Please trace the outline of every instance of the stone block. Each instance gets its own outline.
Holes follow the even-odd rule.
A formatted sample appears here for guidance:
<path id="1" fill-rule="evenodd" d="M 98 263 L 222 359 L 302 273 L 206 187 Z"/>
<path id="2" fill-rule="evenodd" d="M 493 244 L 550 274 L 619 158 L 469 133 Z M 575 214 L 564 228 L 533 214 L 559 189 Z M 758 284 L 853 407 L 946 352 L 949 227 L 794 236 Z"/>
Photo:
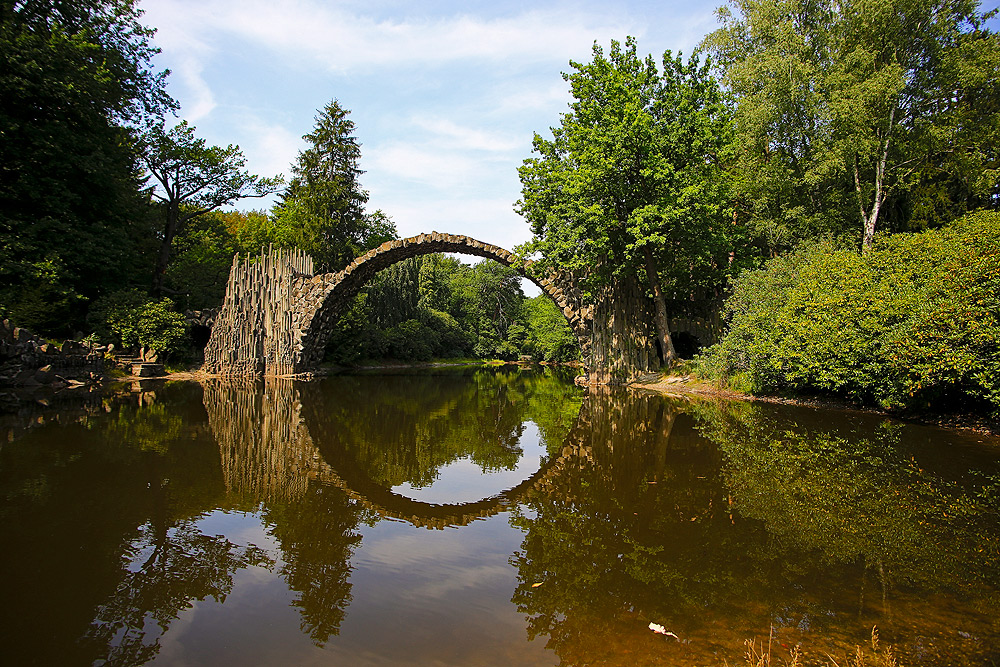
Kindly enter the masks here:
<path id="1" fill-rule="evenodd" d="M 132 375 L 138 377 L 157 377 L 165 375 L 165 371 L 163 365 L 158 363 L 153 363 L 144 362 L 140 363 L 132 363 Z"/>

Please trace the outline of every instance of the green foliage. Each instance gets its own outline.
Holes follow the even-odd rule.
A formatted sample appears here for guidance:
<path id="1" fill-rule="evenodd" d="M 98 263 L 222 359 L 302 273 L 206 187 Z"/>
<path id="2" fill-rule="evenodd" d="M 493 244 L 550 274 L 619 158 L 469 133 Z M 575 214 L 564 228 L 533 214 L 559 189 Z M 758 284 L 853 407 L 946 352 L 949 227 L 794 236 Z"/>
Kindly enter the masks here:
<path id="1" fill-rule="evenodd" d="M 246 197 L 262 197 L 275 191 L 281 184 L 281 178 L 262 178 L 245 171 L 246 160 L 238 146 L 207 146 L 205 140 L 195 136 L 195 129 L 184 120 L 167 131 L 164 121 L 152 125 L 143 135 L 140 142 L 143 165 L 155 181 L 150 191 L 152 198 L 160 203 L 164 219 L 153 283 L 154 294 L 161 291 L 173 250 L 173 240 L 189 220 Z"/>
<path id="2" fill-rule="evenodd" d="M 514 270 L 495 262 L 485 261 L 470 266 L 443 255 L 431 254 L 403 260 L 380 272 L 355 300 L 348 312 L 343 314 L 328 344 L 328 361 L 350 364 L 366 359 L 391 358 L 402 361 L 423 361 L 437 357 L 450 358 L 474 356 L 480 358 L 513 360 L 525 352 L 549 361 L 568 361 L 579 356 L 578 344 L 560 310 L 544 295 L 527 301 L 521 290 L 519 276 Z"/>
<path id="3" fill-rule="evenodd" d="M 173 256 L 165 275 L 165 283 L 178 302 L 186 309 L 217 308 L 223 300 L 226 284 L 235 253 L 243 251 L 236 236 L 227 228 L 228 220 L 215 211 L 192 219 L 185 230 L 175 238 L 173 245 Z"/>
<path id="4" fill-rule="evenodd" d="M 51 334 L 70 334 L 81 325 L 86 300 L 123 283 L 122 278 L 142 270 L 143 240 L 150 236 L 141 209 L 131 128 L 146 118 L 176 107 L 165 91 L 165 72 L 157 73 L 150 68 L 157 49 L 149 42 L 154 31 L 138 23 L 141 13 L 134 0 L 81 0 L 77 2 L 4 2 L 0 8 L 0 165 L 0 312 L 21 324 Z"/>
<path id="5" fill-rule="evenodd" d="M 90 321 L 101 338 L 127 348 L 140 346 L 151 347 L 162 352 L 176 351 L 187 334 L 183 315 L 173 310 L 173 302 L 167 298 L 153 300 L 136 289 L 114 293 L 95 302 L 89 314 Z"/>
<path id="6" fill-rule="evenodd" d="M 314 258 L 320 272 L 340 271 L 356 257 L 386 241 L 398 238 L 395 226 L 389 217 L 380 210 L 367 214 L 364 208 L 370 196 L 361 188 L 359 177 L 363 172 L 358 165 L 361 155 L 360 146 L 354 133 L 355 124 L 348 117 L 350 113 L 335 100 L 325 106 L 317 117 L 313 131 L 303 136 L 310 146 L 299 153 L 296 163 L 292 167 L 292 178 L 273 214 L 277 227 L 292 239 L 295 246 L 304 250 Z"/>
<path id="7" fill-rule="evenodd" d="M 545 295 L 539 295 L 524 301 L 523 310 L 527 324 L 526 339 L 523 345 L 524 352 L 540 360 L 562 362 L 578 359 L 580 353 L 579 344 L 559 308 Z"/>
<path id="8" fill-rule="evenodd" d="M 708 36 L 703 45 L 716 55 L 725 82 L 735 97 L 734 188 L 739 214 L 774 249 L 787 248 L 800 240 L 824 234 L 846 235 L 868 249 L 876 229 L 908 230 L 945 222 L 973 208 L 989 204 L 997 192 L 997 156 L 995 147 L 998 129 L 996 66 L 1000 59 L 1000 40 L 985 28 L 975 0 L 848 0 L 733 0 L 718 12 L 723 26 Z"/>
<path id="9" fill-rule="evenodd" d="M 523 192 L 517 208 L 532 226 L 533 240 L 521 249 L 525 254 L 540 253 L 543 266 L 572 270 L 587 288 L 597 288 L 626 277 L 639 278 L 654 297 L 663 316 L 657 319 L 660 337 L 667 340 L 666 309 L 683 312 L 693 301 L 713 294 L 735 267 L 729 257 L 740 240 L 740 229 L 732 224 L 722 160 L 729 133 L 729 113 L 717 82 L 709 75 L 709 63 L 664 53 L 660 67 L 652 57 L 640 58 L 633 37 L 623 44 L 613 40 L 608 55 L 595 43 L 591 63 L 570 62 L 575 71 L 562 75 L 570 83 L 573 99 L 549 141 L 536 133 L 532 147 L 539 156 L 526 160 L 519 170 Z"/>
<path id="10" fill-rule="evenodd" d="M 703 372 L 721 374 L 758 393 L 787 389 L 828 391 L 889 408 L 943 406 L 954 400 L 1000 406 L 1000 214 L 980 211 L 938 230 L 887 237 L 864 257 L 826 242 L 805 246 L 790 255 L 774 259 L 762 269 L 741 274 L 724 309 L 732 324 L 723 341 L 709 349 L 701 361 Z"/>

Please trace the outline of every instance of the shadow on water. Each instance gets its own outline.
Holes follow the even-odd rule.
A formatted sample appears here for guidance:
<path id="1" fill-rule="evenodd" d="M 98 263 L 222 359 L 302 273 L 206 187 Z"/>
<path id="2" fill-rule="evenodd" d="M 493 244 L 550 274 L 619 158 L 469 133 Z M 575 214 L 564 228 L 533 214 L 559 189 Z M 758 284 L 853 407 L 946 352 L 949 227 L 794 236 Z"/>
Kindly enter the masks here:
<path id="1" fill-rule="evenodd" d="M 520 535 L 520 547 L 508 558 L 518 580 L 511 598 L 483 601 L 496 607 L 512 603 L 525 619 L 527 638 L 541 638 L 564 664 L 717 664 L 742 658 L 742 640 L 774 633 L 774 643 L 842 655 L 878 625 L 884 641 L 898 646 L 906 664 L 995 664 L 1000 656 L 1000 511 L 999 448 L 976 443 L 977 436 L 898 424 L 870 416 L 739 403 L 683 401 L 629 392 L 580 392 L 571 383 L 543 372 L 462 371 L 335 378 L 307 383 L 279 380 L 171 385 L 18 415 L 0 452 L 0 543 L 18 546 L 0 551 L 5 610 L 0 625 L 0 653 L 40 664 L 140 664 L 155 657 L 171 624 L 198 600 L 226 601 L 238 571 L 257 567 L 284 580 L 304 634 L 318 647 L 338 636 L 358 591 L 351 580 L 352 558 L 364 548 L 364 531 L 385 518 L 435 530 L 482 521 L 505 522 Z M 524 455 L 526 425 L 536 429 L 543 457 L 524 477 L 461 502 L 434 504 L 408 497 L 397 489 L 431 487 L 447 468 L 463 461 L 482 473 L 515 470 Z M 276 551 L 205 529 L 201 520 L 218 511 L 257 515 Z M 678 640 L 650 633 L 650 621 L 666 626 Z"/>

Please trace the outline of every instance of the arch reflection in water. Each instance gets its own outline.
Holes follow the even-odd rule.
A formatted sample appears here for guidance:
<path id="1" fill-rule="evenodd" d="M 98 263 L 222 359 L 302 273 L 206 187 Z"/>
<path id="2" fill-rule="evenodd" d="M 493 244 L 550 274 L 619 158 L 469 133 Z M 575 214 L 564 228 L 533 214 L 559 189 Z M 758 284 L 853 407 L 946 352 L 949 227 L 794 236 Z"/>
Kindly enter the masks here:
<path id="1" fill-rule="evenodd" d="M 578 445 L 569 424 L 579 407 L 576 392 L 563 386 L 559 395 L 552 395 L 552 382 L 540 383 L 528 373 L 501 374 L 489 373 L 471 377 L 455 374 L 435 377 L 419 376 L 357 379 L 343 376 L 334 382 L 304 383 L 278 378 L 250 381 L 213 380 L 204 385 L 204 402 L 220 453 L 227 491 L 266 502 L 301 499 L 312 479 L 339 488 L 369 512 L 431 529 L 459 526 L 512 509 L 529 491 L 550 486 L 550 478 L 589 454 L 589 448 Z M 476 463 L 484 472 L 515 468 L 521 454 L 520 439 L 529 420 L 537 425 L 548 454 L 532 474 L 511 487 L 466 502 L 438 504 L 412 499 L 391 490 L 402 482 L 423 487 L 432 484 L 444 466 L 464 457 Z"/>

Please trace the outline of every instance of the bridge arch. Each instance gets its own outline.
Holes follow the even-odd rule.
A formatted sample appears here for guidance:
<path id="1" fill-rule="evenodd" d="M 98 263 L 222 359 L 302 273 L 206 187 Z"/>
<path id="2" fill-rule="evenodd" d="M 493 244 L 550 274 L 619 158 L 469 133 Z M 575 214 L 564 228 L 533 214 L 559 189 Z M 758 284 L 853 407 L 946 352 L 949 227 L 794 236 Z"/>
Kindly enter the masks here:
<path id="1" fill-rule="evenodd" d="M 295 327 L 303 332 L 301 358 L 302 367 L 313 367 L 321 361 L 332 327 L 356 295 L 378 272 L 406 259 L 433 253 L 454 253 L 471 255 L 493 260 L 511 268 L 538 286 L 562 312 L 577 339 L 585 357 L 589 351 L 590 339 L 589 319 L 591 310 L 581 304 L 581 295 L 568 277 L 558 274 L 539 279 L 529 270 L 530 265 L 503 248 L 465 236 L 433 233 L 386 242 L 356 259 L 342 271 L 313 277 L 303 300 Z"/>
<path id="2" fill-rule="evenodd" d="M 407 258 L 434 253 L 468 254 L 494 260 L 515 269 L 520 275 L 532 281 L 557 305 L 573 331 L 585 362 L 590 358 L 593 313 L 591 306 L 583 304 L 582 296 L 571 275 L 558 273 L 540 278 L 530 268 L 532 263 L 521 260 L 506 249 L 465 236 L 435 232 L 387 242 L 356 259 L 342 271 L 313 275 L 311 258 L 294 251 L 269 251 L 253 262 L 235 258 L 223 304 L 205 350 L 204 372 L 233 376 L 302 374 L 315 369 L 321 361 L 334 324 L 353 298 L 379 271 Z"/>

